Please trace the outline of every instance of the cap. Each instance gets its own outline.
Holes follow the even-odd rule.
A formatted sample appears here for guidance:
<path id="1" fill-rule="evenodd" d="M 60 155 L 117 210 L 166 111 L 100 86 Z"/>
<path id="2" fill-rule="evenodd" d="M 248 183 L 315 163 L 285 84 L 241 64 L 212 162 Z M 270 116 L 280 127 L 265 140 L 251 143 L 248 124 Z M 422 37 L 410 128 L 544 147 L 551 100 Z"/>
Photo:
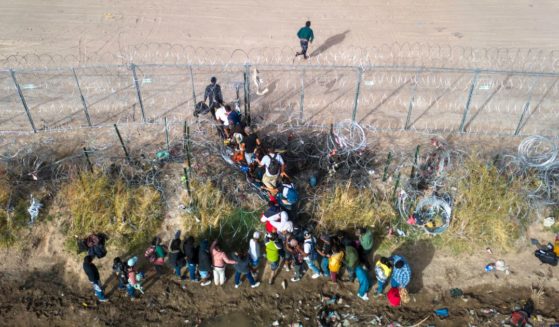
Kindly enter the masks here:
<path id="1" fill-rule="evenodd" d="M 255 239 L 259 239 L 260 237 L 260 232 L 256 231 L 253 233 L 253 238 Z"/>
<path id="2" fill-rule="evenodd" d="M 292 246 L 294 247 L 298 245 L 298 241 L 295 239 L 291 239 L 289 243 L 291 247 Z"/>
<path id="3" fill-rule="evenodd" d="M 127 265 L 131 267 L 135 265 L 136 264 L 138 260 L 137 256 L 135 256 L 131 258 L 127 261 Z"/>
<path id="4" fill-rule="evenodd" d="M 305 230 L 303 233 L 304 237 L 306 238 L 311 237 L 311 233 L 309 231 Z"/>

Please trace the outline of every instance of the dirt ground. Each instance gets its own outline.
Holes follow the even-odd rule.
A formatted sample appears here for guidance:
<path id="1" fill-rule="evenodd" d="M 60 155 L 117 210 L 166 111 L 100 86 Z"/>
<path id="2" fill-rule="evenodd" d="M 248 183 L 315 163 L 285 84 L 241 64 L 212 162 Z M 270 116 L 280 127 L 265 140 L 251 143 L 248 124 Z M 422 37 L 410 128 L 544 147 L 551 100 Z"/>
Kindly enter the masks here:
<path id="1" fill-rule="evenodd" d="M 423 43 L 468 47 L 557 49 L 559 45 L 555 32 L 559 29 L 559 4 L 554 0 L 473 1 L 421 1 L 415 2 L 376 0 L 357 0 L 350 3 L 341 0 L 313 1 L 271 1 L 241 0 L 233 2 L 222 0 L 209 2 L 200 0 L 186 1 L 102 0 L 83 3 L 67 0 L 42 1 L 38 0 L 10 0 L 0 4 L 0 20 L 3 24 L 0 39 L 0 54 L 5 56 L 20 53 L 74 54 L 113 52 L 128 45 L 150 43 L 169 43 L 211 48 L 244 49 L 268 47 L 299 46 L 295 34 L 307 18 L 311 20 L 317 37 L 313 47 L 319 47 L 330 38 L 326 51 L 339 51 L 348 46 L 370 47 L 394 43 Z"/>

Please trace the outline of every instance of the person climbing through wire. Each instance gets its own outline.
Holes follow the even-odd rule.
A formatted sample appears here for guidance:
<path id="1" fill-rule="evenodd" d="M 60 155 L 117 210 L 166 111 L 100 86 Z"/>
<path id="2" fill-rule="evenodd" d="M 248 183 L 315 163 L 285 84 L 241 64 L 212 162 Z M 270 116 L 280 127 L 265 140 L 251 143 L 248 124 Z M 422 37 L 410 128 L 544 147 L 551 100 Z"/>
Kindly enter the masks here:
<path id="1" fill-rule="evenodd" d="M 258 161 L 260 167 L 264 168 L 264 173 L 262 179 L 263 187 L 274 197 L 277 193 L 277 182 L 280 175 L 287 177 L 287 175 L 285 171 L 286 167 L 285 163 L 281 155 L 277 153 L 274 147 L 269 147 L 266 155 L 262 159 Z"/>
<path id="2" fill-rule="evenodd" d="M 291 180 L 288 176 L 284 176 L 281 183 L 280 192 L 278 192 L 276 197 L 279 205 L 287 210 L 292 210 L 294 205 L 297 203 L 299 196 L 297 191 L 294 185 Z"/>
<path id="3" fill-rule="evenodd" d="M 255 130 L 248 125 L 244 130 L 246 136 L 243 138 L 243 142 L 241 143 L 240 148 L 243 153 L 246 163 L 250 166 L 255 160 L 255 150 L 262 144 Z"/>
<path id="4" fill-rule="evenodd" d="M 214 119 L 216 119 L 216 109 L 224 104 L 223 98 L 220 85 L 216 83 L 218 82 L 216 77 L 211 77 L 210 84 L 206 88 L 204 94 L 204 104 L 209 98 L 209 103 L 208 105 Z"/>
<path id="5" fill-rule="evenodd" d="M 303 27 L 298 31 L 297 36 L 299 38 L 301 47 L 301 52 L 297 52 L 295 56 L 296 57 L 300 55 L 303 55 L 304 59 L 308 59 L 307 52 L 309 43 L 312 43 L 314 39 L 314 35 L 313 31 L 310 27 L 312 22 L 308 21 L 307 20 L 304 27 Z"/>

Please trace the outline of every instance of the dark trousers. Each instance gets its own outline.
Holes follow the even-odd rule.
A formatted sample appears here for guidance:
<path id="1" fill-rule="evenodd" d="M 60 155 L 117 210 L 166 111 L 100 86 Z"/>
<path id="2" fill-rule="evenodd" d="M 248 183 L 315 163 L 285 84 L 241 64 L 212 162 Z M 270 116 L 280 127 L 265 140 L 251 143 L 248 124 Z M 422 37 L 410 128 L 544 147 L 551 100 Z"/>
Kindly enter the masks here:
<path id="1" fill-rule="evenodd" d="M 300 54 L 304 56 L 304 58 L 307 58 L 307 54 L 308 46 L 309 41 L 307 40 L 300 40 L 301 50 Z"/>

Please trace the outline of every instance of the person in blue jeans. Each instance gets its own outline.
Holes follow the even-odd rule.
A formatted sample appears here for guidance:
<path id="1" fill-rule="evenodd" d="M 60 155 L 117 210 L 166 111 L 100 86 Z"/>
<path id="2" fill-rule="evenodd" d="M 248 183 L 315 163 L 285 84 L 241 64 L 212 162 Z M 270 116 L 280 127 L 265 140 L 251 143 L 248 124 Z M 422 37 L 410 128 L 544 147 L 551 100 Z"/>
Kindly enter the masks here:
<path id="1" fill-rule="evenodd" d="M 233 260 L 236 261 L 235 268 L 235 288 L 239 288 L 242 282 L 241 279 L 242 275 L 244 275 L 253 289 L 260 285 L 260 282 L 256 282 L 253 277 L 250 270 L 249 263 L 249 259 L 246 253 L 241 253 L 235 252 L 232 257 Z"/>
<path id="2" fill-rule="evenodd" d="M 354 271 L 357 279 L 359 283 L 358 296 L 359 297 L 364 300 L 367 301 L 369 300 L 367 293 L 370 287 L 370 284 L 368 276 L 366 271 L 365 270 L 361 265 L 357 265 Z"/>
<path id="3" fill-rule="evenodd" d="M 92 263 L 93 257 L 89 255 L 84 257 L 83 265 L 83 269 L 92 285 L 94 292 L 96 296 L 100 302 L 107 302 L 108 300 L 105 295 L 100 285 L 100 277 L 99 272 L 96 266 Z"/>
<path id="4" fill-rule="evenodd" d="M 318 258 L 318 254 L 316 250 L 316 239 L 312 236 L 310 232 L 305 230 L 304 233 L 304 241 L 303 248 L 305 255 L 304 259 L 309 269 L 313 270 L 313 275 L 310 277 L 314 279 L 320 277 L 321 271 L 315 264 L 315 262 Z"/>
<path id="5" fill-rule="evenodd" d="M 327 234 L 322 234 L 318 243 L 316 249 L 321 258 L 320 264 L 323 276 L 329 278 L 330 278 L 330 272 L 328 266 L 328 260 L 332 252 L 332 245 L 330 236 Z"/>
<path id="6" fill-rule="evenodd" d="M 182 268 L 186 265 L 185 257 L 181 249 L 181 242 L 180 238 L 174 238 L 171 242 L 169 248 L 168 258 L 167 263 L 175 270 L 175 274 L 178 278 L 182 280 L 182 276 L 181 272 Z"/>
<path id="7" fill-rule="evenodd" d="M 185 256 L 186 262 L 186 266 L 188 270 L 189 274 L 189 279 L 194 282 L 198 282 L 199 280 L 196 275 L 197 266 L 198 262 L 198 249 L 195 245 L 194 237 L 190 236 L 187 236 L 184 241 L 183 246 L 183 252 Z"/>

